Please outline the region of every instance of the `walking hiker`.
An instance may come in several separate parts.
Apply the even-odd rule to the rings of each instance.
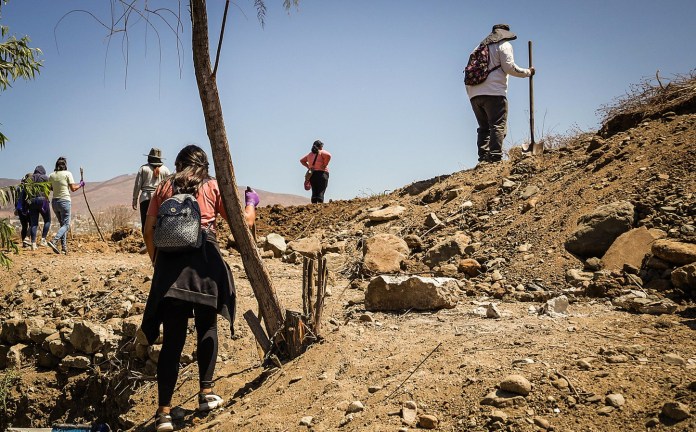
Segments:
[[[163,343],[157,366],[158,406],[155,416],[155,424],[157,432],[172,431],[173,427],[170,414],[172,399],[178,376],[179,362],[187,334],[188,319],[193,315],[197,336],[197,361],[199,369],[198,411],[209,411],[223,404],[223,399],[212,391],[214,370],[218,351],[217,313],[229,320],[232,333],[236,298],[234,283],[229,266],[223,261],[216,238],[216,218],[219,213],[228,222],[217,180],[209,176],[207,155],[199,146],[189,145],[181,150],[175,160],[176,173],[158,185],[152,196],[145,223],[144,238],[148,253],[154,265],[154,273],[141,327],[150,344],[154,344],[159,335],[159,326],[163,324]],[[160,208],[163,202],[176,194],[193,194],[200,210],[200,229],[204,231],[204,240],[202,246],[181,252],[168,252],[156,249],[154,241]],[[250,211],[258,205],[258,195],[252,189],[247,189],[245,196],[247,225],[254,226]]]
[[[324,143],[317,139],[313,144],[310,152],[300,160],[300,163],[311,172],[310,181],[312,193],[311,200],[312,203],[324,203],[324,194],[328,185],[329,175],[328,165],[331,159],[331,154],[327,151],[323,149]]]
[[[132,206],[133,210],[137,210],[138,202],[140,206],[141,231],[144,233],[145,221],[152,194],[161,181],[170,175],[170,170],[164,165],[161,150],[157,148],[152,148],[147,156],[147,163],[141,166],[136,176],[133,192]]]
[[[502,146],[507,130],[507,122],[508,104],[507,99],[508,75],[523,78],[533,76],[536,70],[532,67],[527,69],[517,66],[514,61],[513,50],[510,42],[518,37],[512,32],[507,24],[497,24],[492,27],[492,32],[480,43],[470,56],[465,73],[466,90],[478,124],[477,134],[478,162],[499,162],[502,157]],[[483,82],[473,84],[482,78]],[[488,52],[487,60],[485,55],[486,48]]]
[[[67,170],[67,160],[63,157],[59,157],[56,162],[54,171],[48,177],[53,193],[51,205],[59,223],[60,227],[52,241],[47,241],[48,246],[57,254],[64,253],[66,256],[68,252],[67,245],[67,233],[70,227],[71,207],[71,200],[70,193],[78,190],[86,184],[82,180],[78,183],[75,183],[71,172]],[[61,246],[61,250],[58,249],[57,245],[60,240]]]
[[[17,197],[16,197],[14,214],[19,218],[21,227],[20,240],[24,247],[31,247],[31,243],[26,238],[29,231],[29,211],[27,198],[27,194],[25,186],[26,182],[31,178],[31,173],[26,173],[17,189]],[[36,248],[33,246],[32,250]]]
[[[47,238],[51,224],[51,215],[48,195],[40,194],[31,199],[29,203],[30,234],[31,238],[31,246],[34,251],[37,247],[36,243],[39,220],[40,215],[44,222],[40,244],[47,247]],[[49,178],[46,174],[45,168],[39,164],[35,169],[31,179],[35,183],[48,182]]]

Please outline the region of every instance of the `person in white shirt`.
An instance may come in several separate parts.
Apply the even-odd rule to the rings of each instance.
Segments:
[[[477,134],[478,162],[499,162],[502,157],[502,146],[507,130],[507,120],[508,106],[507,99],[508,75],[523,78],[532,76],[536,72],[533,67],[526,69],[520,67],[514,63],[513,49],[510,42],[518,37],[511,32],[508,24],[497,24],[493,26],[492,31],[480,44],[488,45],[489,52],[488,75],[485,81],[479,84],[466,86],[467,93],[478,124]]]
[[[70,227],[71,207],[71,198],[70,193],[76,191],[86,184],[82,180],[78,183],[75,183],[71,172],[67,170],[67,160],[63,157],[59,157],[56,162],[54,172],[50,174],[48,178],[53,192],[53,197],[51,203],[54,212],[60,224],[60,227],[53,240],[47,242],[48,246],[57,254],[61,253],[57,246],[58,242],[60,242],[63,255],[68,253],[67,244],[67,233]]]
[[[160,182],[171,174],[169,169],[163,165],[163,160],[161,150],[157,148],[151,148],[150,153],[147,155],[148,159],[148,163],[141,166],[136,176],[133,192],[132,206],[133,210],[138,209],[138,202],[140,206],[141,228],[144,234],[145,221],[152,194],[160,183]]]

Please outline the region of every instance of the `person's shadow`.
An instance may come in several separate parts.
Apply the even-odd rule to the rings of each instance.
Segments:
[[[182,406],[197,398],[197,391],[172,409],[172,422],[176,431],[185,428],[190,428],[203,425],[209,421],[213,421],[220,413],[215,410],[208,412],[202,412],[195,410],[183,408]],[[250,381],[240,388],[224,403],[223,408],[227,409],[237,404],[240,399],[258,389],[271,377],[281,369],[271,368],[264,368],[257,377]],[[152,417],[133,427],[133,432],[151,432],[154,428],[154,417]],[[225,376],[219,377],[214,381],[217,381],[246,373],[256,367],[250,367],[245,369],[231,373]],[[183,381],[175,390],[175,394],[183,384]],[[220,395],[225,399],[228,399],[224,395]],[[278,374],[278,380],[281,374]]]

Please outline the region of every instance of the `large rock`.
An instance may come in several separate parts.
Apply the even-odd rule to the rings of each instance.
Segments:
[[[622,269],[624,264],[628,264],[639,269],[646,254],[650,253],[652,244],[665,233],[657,230],[649,230],[643,226],[638,228],[628,231],[620,235],[612,244],[601,259],[602,268],[609,270]]]
[[[70,343],[78,350],[85,353],[90,354],[98,352],[113,338],[113,334],[105,328],[93,323],[86,321],[76,322],[70,337]]]
[[[306,257],[313,258],[317,256],[321,250],[321,246],[319,238],[314,237],[308,237],[297,240],[292,241],[287,244],[288,249]]]
[[[565,241],[565,247],[569,252],[582,257],[600,257],[606,252],[617,237],[631,229],[635,218],[633,205],[626,201],[618,201],[597,208],[591,213],[581,216],[578,220],[578,226],[575,232]]]
[[[281,236],[275,233],[271,233],[266,236],[266,241],[264,245],[264,250],[267,251],[269,250],[273,252],[274,257],[278,258],[285,254],[287,249],[287,245],[285,239]]]
[[[458,232],[454,235],[445,239],[438,243],[426,252],[424,260],[427,265],[432,268],[455,257],[460,257],[466,255],[466,247],[470,244],[471,240],[469,236],[461,232]]]
[[[369,220],[373,222],[383,222],[392,220],[400,218],[402,213],[406,210],[404,206],[390,206],[383,209],[376,210],[369,213],[368,216]]]
[[[660,239],[662,240],[655,241],[652,246],[652,252],[656,257],[673,264],[680,265],[684,265],[696,262],[696,244],[679,242],[677,241],[665,239]]]
[[[674,286],[678,288],[682,289],[686,291],[692,291],[696,292],[696,263],[693,263],[680,267],[674,270],[671,274],[671,281]]]
[[[365,270],[374,273],[394,273],[400,271],[401,262],[408,257],[410,251],[408,246],[404,240],[392,234],[378,234],[366,240],[363,250],[363,266]]]
[[[456,279],[448,278],[429,278],[417,276],[377,276],[370,281],[365,293],[365,309],[372,311],[389,311],[410,309],[419,310],[435,310],[443,308],[454,308],[458,300],[459,285]]]

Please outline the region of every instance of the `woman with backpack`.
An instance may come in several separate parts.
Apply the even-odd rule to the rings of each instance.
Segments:
[[[309,180],[312,192],[311,203],[324,203],[324,194],[328,185],[329,175],[328,165],[331,159],[331,154],[327,151],[323,150],[324,143],[317,139],[313,144],[310,152],[299,161],[308,171],[311,174]]]
[[[51,224],[51,214],[48,196],[41,193],[30,200],[29,205],[30,232],[31,240],[31,247],[34,251],[37,247],[36,243],[39,220],[40,215],[44,223],[42,231],[41,246],[47,246],[47,238]],[[48,182],[49,178],[46,174],[45,168],[41,165],[37,165],[31,178],[34,183]]]
[[[199,368],[198,410],[207,412],[223,404],[223,399],[212,391],[214,370],[218,351],[217,314],[221,315],[229,321],[232,332],[235,309],[235,289],[231,272],[221,255],[216,238],[216,218],[218,214],[228,221],[217,181],[209,176],[207,155],[199,146],[189,145],[180,151],[175,160],[175,173],[160,183],[152,195],[145,223],[144,237],[147,250],[154,266],[154,273],[141,327],[149,343],[153,345],[159,336],[160,323],[163,328],[163,343],[157,366],[158,406],[155,416],[155,427],[158,432],[173,431],[173,426],[170,414],[172,399],[178,376],[179,362],[185,342],[189,317],[193,316],[197,335],[197,361]],[[158,213],[166,200],[172,211],[179,201],[195,211],[196,205],[189,202],[195,197],[200,216],[200,229],[204,234],[201,246],[173,252],[155,248],[155,226],[158,222]],[[258,206],[258,195],[249,188],[245,194],[247,209]],[[162,234],[157,232],[158,242]],[[167,200],[175,195],[174,200]]]
[[[20,184],[17,188],[17,197],[15,203],[15,207],[14,214],[20,219],[21,230],[20,239],[24,247],[31,247],[31,245],[26,238],[29,232],[29,207],[27,199],[27,194],[25,186],[26,182],[31,179],[31,173],[27,173],[22,179]],[[32,250],[36,249],[34,246]]]

